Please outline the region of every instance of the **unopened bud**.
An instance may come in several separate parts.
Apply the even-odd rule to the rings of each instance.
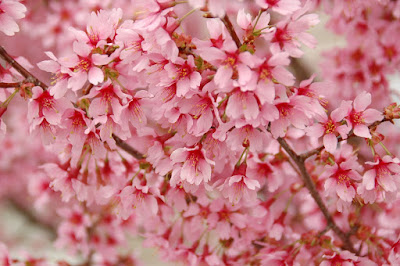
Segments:
[[[393,103],[386,107],[385,107],[384,111],[384,115],[386,119],[393,120],[391,119],[396,119],[400,118],[400,107],[395,103]]]

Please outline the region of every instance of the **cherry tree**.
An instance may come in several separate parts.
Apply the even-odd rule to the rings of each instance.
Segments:
[[[397,95],[390,87],[389,77],[400,68],[400,2],[387,0],[190,0],[186,1],[170,0],[68,0],[0,0],[0,28],[2,39],[0,49],[0,199],[15,203],[56,234],[55,246],[80,259],[79,265],[136,265],[140,264],[130,240],[136,236],[143,237],[145,246],[158,248],[161,259],[189,265],[400,265],[400,227],[399,218],[400,160],[397,155],[400,132],[394,121],[400,117],[400,105],[394,102]],[[321,74],[312,73],[304,62],[304,45],[313,49],[319,44],[309,30],[320,22],[318,12],[330,17],[326,27],[347,40],[346,46],[325,52],[321,58]],[[0,265],[77,265],[65,260],[53,260],[33,254],[11,255],[6,243],[0,243]]]

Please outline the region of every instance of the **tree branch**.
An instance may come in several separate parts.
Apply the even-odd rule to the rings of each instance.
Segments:
[[[0,88],[14,88],[20,86],[21,84],[20,82],[8,83],[0,82]]]
[[[49,87],[44,83],[42,82],[31,73],[27,70],[10,56],[2,46],[0,46],[0,57],[2,58],[9,64],[24,77],[27,81],[32,83],[43,88],[43,89],[47,89]]]
[[[297,154],[282,137],[277,139],[283,149],[285,150],[295,163],[299,169],[300,173],[301,173],[301,177],[306,187],[317,204],[319,208],[323,214],[327,222],[327,226],[333,230],[336,234],[343,242],[343,248],[353,253],[357,254],[357,252],[354,248],[350,240],[350,235],[347,234],[338,227],[323,201],[317,190],[317,189],[308,172],[305,165],[305,159]]]
[[[228,16],[229,15],[226,15],[221,19],[224,24],[226,27],[233,40],[238,48],[240,48],[242,45],[240,40],[234,29],[234,28]]]
[[[144,156],[136,150],[131,146],[125,142],[117,136],[114,134],[112,134],[112,136],[116,142],[116,145],[131,155],[135,158],[139,160],[144,159]]]

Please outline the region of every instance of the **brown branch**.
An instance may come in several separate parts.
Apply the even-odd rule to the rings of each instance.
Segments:
[[[112,136],[116,142],[117,147],[118,146],[125,151],[131,155],[135,158],[139,160],[144,159],[144,156],[136,150],[131,146],[125,142],[117,136],[114,134],[112,134]]]
[[[20,82],[10,83],[8,83],[0,82],[0,88],[13,88],[18,87],[22,84]]]
[[[228,31],[236,45],[239,49],[242,45],[241,42],[238,36],[235,31],[233,26],[228,16],[229,15],[226,15],[221,19]]]
[[[9,64],[24,77],[27,81],[32,83],[43,88],[43,89],[47,89],[49,87],[44,83],[42,82],[31,73],[27,70],[10,56],[2,46],[0,46],[0,57],[2,58]]]
[[[318,192],[316,187],[309,174],[305,166],[305,159],[301,156],[296,153],[283,138],[278,138],[277,140],[280,144],[283,149],[285,150],[295,163],[299,169],[300,173],[301,173],[301,177],[306,187],[317,204],[319,208],[323,214],[327,222],[327,227],[331,228],[335,233],[343,242],[343,248],[353,253],[357,254],[357,252],[354,248],[350,240],[350,236],[340,229],[336,224],[333,218],[329,212],[321,197]]]

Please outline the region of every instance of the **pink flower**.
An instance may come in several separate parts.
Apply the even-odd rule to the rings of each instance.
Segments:
[[[32,88],[32,98],[29,103],[28,120],[31,121],[35,119],[44,117],[50,125],[56,125],[60,124],[61,118],[64,111],[69,107],[70,107],[70,103],[65,99],[56,99],[48,93],[50,92],[43,90],[40,86],[36,86]]]
[[[104,115],[110,114],[114,114],[118,116],[120,115],[123,108],[123,103],[132,96],[123,93],[119,85],[115,85],[109,81],[102,85],[104,86],[92,88],[91,92],[85,97],[90,98],[95,98],[91,102],[88,111],[90,117],[95,118]]]
[[[312,125],[306,129],[307,133],[309,136],[318,138],[323,136],[323,144],[325,148],[328,152],[333,153],[336,149],[338,141],[337,138],[340,135],[344,139],[346,139],[348,134],[351,129],[349,126],[341,123],[346,114],[343,110],[344,105],[350,106],[352,104],[348,102],[342,102],[342,106],[332,112],[329,117],[327,115],[321,116],[323,117],[317,116],[316,118],[320,123]]]
[[[359,193],[363,195],[366,202],[375,202],[378,196],[382,195],[383,199],[387,198],[392,198],[396,193],[400,184],[398,180],[400,177],[400,159],[386,155],[382,158],[376,155],[375,162],[367,162],[365,163],[372,166],[372,168],[366,171],[363,177],[362,183],[362,187],[359,188]]]
[[[187,104],[183,103],[181,104],[183,110],[187,105],[187,108],[191,108],[189,113],[192,117],[191,123],[188,123],[188,132],[196,136],[201,136],[208,132],[212,126],[214,117],[212,108],[213,104],[209,97],[205,97],[199,98],[201,97],[193,96]]]
[[[228,135],[228,137],[226,141],[232,150],[241,151],[243,150],[243,147],[249,147],[250,152],[261,152],[265,150],[266,145],[269,141],[268,140],[270,137],[270,133],[269,135],[264,132],[260,131],[256,128],[250,125],[246,125],[240,128],[238,127],[234,128]]]
[[[115,9],[115,8],[110,11],[106,10],[101,10],[97,12],[92,12],[89,18],[87,25],[86,32],[76,30],[72,30],[77,40],[82,43],[88,44],[94,48],[103,45],[107,44],[107,39],[109,38],[113,39],[117,28],[119,23],[122,18],[122,8]]]
[[[78,45],[74,45],[78,55],[71,56],[68,66],[74,70],[69,73],[70,77],[71,76],[68,80],[68,87],[75,91],[79,91],[88,80],[92,85],[96,85],[104,81],[104,74],[100,67],[100,66],[108,64],[111,60],[105,55],[96,54],[90,55],[90,50],[78,48],[77,49]]]
[[[246,176],[246,171],[247,165],[242,163],[239,167],[235,167],[234,171],[232,176],[226,179],[224,183],[220,186],[218,188],[221,192],[224,197],[229,199],[232,204],[236,204],[243,198],[246,202],[253,201],[257,198],[257,191],[260,187],[258,180],[251,179]]]
[[[314,14],[308,14],[304,15],[310,8],[311,2],[307,2],[302,8],[294,12],[292,16],[288,17],[286,20],[282,20],[276,24],[276,30],[272,32],[268,32],[263,35],[267,40],[271,42],[271,46],[270,51],[274,54],[280,51],[284,51],[288,53],[293,57],[300,57],[305,53],[300,49],[301,43],[302,43],[311,48],[315,46],[317,42],[313,35],[306,32],[309,28],[319,23],[318,15]],[[299,2],[295,0],[286,0],[292,2]],[[273,2],[277,3],[277,1],[273,0]]]
[[[284,66],[288,66],[290,62],[288,53],[284,52],[279,52],[274,54],[268,54],[265,58],[256,60],[254,67],[256,70],[251,72],[251,79],[244,84],[240,84],[242,91],[255,91],[256,94],[261,103],[261,104],[268,103],[272,104],[275,97],[275,84],[280,83],[287,86],[292,86],[294,83],[294,78],[293,74],[288,71]]]
[[[67,74],[68,70],[66,67],[62,66],[58,60],[52,52],[45,52],[45,53],[49,58],[50,56],[50,60],[45,60],[37,64],[40,69],[46,71],[55,75],[51,84],[52,86],[48,89],[50,90],[50,94],[56,99],[62,98],[67,92],[68,90],[68,78],[70,78],[70,74]]]
[[[376,110],[371,108],[367,109],[366,110],[367,106],[371,104],[371,94],[364,92],[357,96],[353,103],[353,108],[346,105],[339,108],[347,108],[347,113],[346,120],[353,129],[354,134],[360,137],[371,138],[371,133],[370,135],[369,129],[367,125],[376,121],[379,121],[383,119],[382,113]]]
[[[316,115],[314,112],[318,112],[319,115],[319,109],[312,109],[309,100],[307,100],[308,97],[300,95],[293,95],[286,99],[284,98],[275,101],[275,106],[279,112],[279,118],[271,122],[271,132],[274,138],[283,137],[286,133],[288,126],[292,125],[296,128],[301,129],[305,129],[306,125],[307,125],[311,122],[311,118]]]
[[[52,181],[49,186],[55,191],[61,192],[61,198],[64,202],[68,202],[76,193],[74,189],[74,183],[78,180],[78,176],[80,172],[80,168],[70,167],[65,167],[52,163],[48,163],[41,166]]]
[[[118,117],[122,125],[121,126],[129,125],[125,121],[129,121],[131,125],[139,129],[139,128],[144,127],[147,123],[147,118],[145,113],[143,109],[143,105],[147,103],[146,99],[148,99],[154,96],[143,89],[139,91],[135,92],[131,99],[128,100],[128,103],[123,106],[122,107],[121,113]]]
[[[129,218],[133,213],[136,208],[138,208],[141,214],[146,214],[147,211],[149,215],[156,215],[158,211],[158,207],[157,200],[149,190],[149,186],[143,186],[139,185],[133,186],[127,186],[116,196],[117,208],[116,212],[118,216],[125,220]]]
[[[198,185],[202,182],[208,182],[211,178],[211,166],[215,164],[214,162],[209,159],[204,155],[205,153],[198,145],[194,148],[179,148],[173,152],[170,157],[174,163],[184,163],[180,169],[180,179],[187,181],[189,184],[193,184]],[[175,168],[173,174],[177,172]]]
[[[25,12],[27,11],[26,7],[17,0],[3,0],[1,1],[0,2],[0,31],[9,36],[13,36],[16,32],[19,32],[19,27],[15,20],[24,18],[25,16]]]
[[[352,147],[343,142],[339,150],[335,151],[334,155],[335,164],[325,166],[325,171],[321,174],[320,179],[329,178],[325,181],[324,186],[326,194],[335,194],[345,203],[351,203],[356,194],[356,187],[357,181],[361,180],[362,178],[358,171],[362,171],[362,167],[357,161],[357,157],[354,156]],[[337,204],[341,204],[340,202]]]
[[[341,265],[356,265],[359,260],[359,258],[355,255],[346,250],[345,250],[338,253],[325,254],[322,256],[323,260],[320,265],[322,266]],[[373,265],[373,263],[370,264]]]
[[[231,118],[234,119],[244,118],[246,121],[250,121],[255,120],[258,116],[260,112],[259,105],[255,96],[253,92],[243,92],[239,90],[235,90],[235,91],[229,98],[226,109],[226,115]]]
[[[165,67],[168,73],[170,78],[176,82],[176,95],[179,97],[183,97],[188,94],[189,90],[196,91],[200,85],[201,80],[201,76],[199,72],[195,71],[195,67],[194,60],[193,56],[190,55],[186,61],[179,57],[174,63],[167,64]]]
[[[72,147],[71,148],[71,162],[70,162],[72,166],[76,166],[81,155],[82,151],[86,138],[85,131],[90,123],[90,120],[86,117],[86,113],[79,109],[67,109],[64,113],[62,119],[62,124],[61,122],[63,128],[59,134],[67,138]]]

